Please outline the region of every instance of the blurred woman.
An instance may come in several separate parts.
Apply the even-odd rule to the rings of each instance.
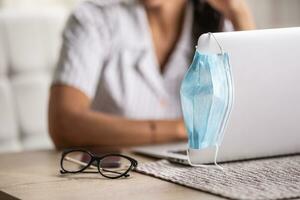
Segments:
[[[65,29],[63,45],[51,92],[49,107],[49,127],[51,136],[57,148],[73,146],[124,146],[177,141],[185,140],[187,136],[182,119],[179,95],[180,84],[192,58],[197,40],[200,35],[207,32],[215,32],[231,30],[247,30],[255,27],[251,14],[245,0],[102,0],[94,0],[81,3],[71,16]]]

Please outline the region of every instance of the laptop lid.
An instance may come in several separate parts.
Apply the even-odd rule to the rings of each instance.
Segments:
[[[225,134],[224,139],[219,151],[218,161],[223,161],[245,159],[295,153],[300,153],[300,28],[285,28],[283,29],[275,29],[219,33],[215,33],[214,35],[225,51],[229,53],[234,82],[234,103],[233,108]],[[203,53],[219,53],[219,48],[214,40],[208,34],[204,34],[199,39],[197,49]],[[198,162],[202,163],[213,162],[214,156],[214,149],[207,149],[202,151],[191,152],[193,162]]]

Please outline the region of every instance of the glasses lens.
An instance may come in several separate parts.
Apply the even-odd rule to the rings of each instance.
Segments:
[[[91,157],[87,152],[79,151],[74,151],[66,154],[63,159],[62,166],[63,164],[63,169],[69,172],[77,172],[81,170],[87,166],[90,162],[92,158]]]
[[[104,176],[112,178],[121,176],[122,175],[131,167],[131,163],[130,160],[120,156],[106,156],[100,161],[99,165],[100,171]]]

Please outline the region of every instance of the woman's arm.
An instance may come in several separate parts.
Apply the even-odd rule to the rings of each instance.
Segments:
[[[245,0],[208,0],[208,3],[214,8],[220,12],[227,18],[231,21],[236,31],[237,30],[248,30],[255,29],[255,23],[251,12]]]
[[[54,85],[51,89],[49,108],[49,128],[50,134],[57,148],[61,148],[79,146],[102,146],[100,147],[115,146],[119,147],[144,144],[168,142],[186,139],[186,134],[182,120],[176,120],[172,121],[164,120],[149,121],[151,120],[144,121],[132,120],[92,111],[89,106],[91,102],[87,96],[75,88],[62,85]]]

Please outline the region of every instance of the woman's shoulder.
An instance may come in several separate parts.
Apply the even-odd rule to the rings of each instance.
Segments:
[[[82,13],[89,14],[87,13],[94,14],[99,14],[107,12],[115,12],[121,10],[125,10],[134,8],[138,5],[138,1],[136,0],[87,0],[78,4],[73,12],[74,13]]]
[[[143,37],[143,27],[144,29],[143,21],[142,12],[140,12],[142,7],[138,0],[86,0],[77,5],[72,14],[71,18],[72,24],[78,25],[79,23],[83,27],[88,27],[98,33],[102,33],[97,35],[105,35],[114,41],[121,40],[127,40],[129,36],[136,39],[137,38]],[[138,40],[130,40],[131,42]]]
[[[78,4],[73,11],[71,17],[77,18],[77,21],[82,21],[86,24],[92,24],[96,27],[100,24],[105,24],[108,26],[112,26],[121,20],[130,21],[130,18],[134,18],[135,14],[138,9],[138,0],[87,0]]]
[[[137,3],[137,0],[87,0],[82,3],[83,4],[88,4],[101,7],[108,7],[117,6],[122,4],[126,4],[128,5]]]

